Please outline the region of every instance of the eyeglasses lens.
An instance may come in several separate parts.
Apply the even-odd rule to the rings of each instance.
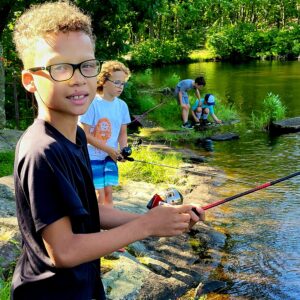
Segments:
[[[100,62],[97,60],[90,60],[81,63],[77,65],[74,65],[65,63],[53,65],[49,67],[49,71],[53,79],[57,81],[62,81],[69,80],[73,75],[76,69],[79,68],[80,72],[83,76],[88,78],[97,76],[99,74],[100,70]]]

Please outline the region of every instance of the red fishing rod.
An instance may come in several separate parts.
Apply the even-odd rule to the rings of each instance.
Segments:
[[[243,196],[257,191],[268,187],[274,185],[278,183],[289,179],[296,176],[300,175],[300,172],[296,172],[287,176],[268,182],[265,183],[253,188],[237,194],[226,198],[221,200],[216,201],[210,204],[200,207],[204,210],[208,210],[209,209],[217,206]]]
[[[296,172],[281,178],[265,183],[253,188],[237,194],[214,202],[207,205],[201,207],[204,211],[212,208],[235,199],[257,191],[268,187],[289,179],[296,176],[300,175],[300,172]],[[146,207],[150,209],[156,206],[164,204],[170,204],[174,205],[183,204],[183,198],[181,194],[175,189],[171,189],[166,191],[163,195],[155,194],[150,201]],[[195,207],[192,209],[197,216],[200,216],[198,212]]]

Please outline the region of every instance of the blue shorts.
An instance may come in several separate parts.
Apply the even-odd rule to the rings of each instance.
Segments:
[[[189,98],[187,92],[182,92],[182,103],[185,104],[189,105]],[[176,87],[175,92],[174,92],[177,98],[178,104],[181,105],[181,103],[180,103],[178,94],[180,90],[180,88],[178,87]]]
[[[183,94],[182,97],[182,103],[185,104],[189,105],[189,101],[188,94]]]
[[[117,163],[108,156],[103,160],[91,160],[91,164],[95,189],[102,189],[107,186],[114,186],[118,185],[118,168]]]

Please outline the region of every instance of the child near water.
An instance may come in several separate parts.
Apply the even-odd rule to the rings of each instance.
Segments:
[[[212,94],[206,94],[204,98],[196,100],[192,107],[192,112],[191,112],[193,119],[197,125],[201,123],[206,126],[209,122],[208,123],[208,118],[209,114],[210,114],[214,121],[219,124],[223,122],[222,121],[218,119],[214,112],[215,98]]]
[[[116,61],[107,61],[102,66],[98,79],[97,95],[89,107],[86,113],[79,117],[79,121],[87,136],[89,154],[93,173],[93,179],[99,204],[103,204],[113,206],[112,187],[118,185],[118,170],[117,161],[124,161],[121,153],[123,148],[127,146],[127,124],[131,122],[127,104],[119,98],[130,75],[130,71],[123,63]]]
[[[14,42],[24,66],[21,77],[24,88],[35,95],[38,107],[38,117],[24,133],[17,144],[15,156],[14,179],[17,218],[22,239],[22,250],[13,275],[11,291],[11,299],[50,300],[96,300],[105,299],[105,294],[101,279],[99,258],[131,243],[152,236],[175,236],[187,231],[197,222],[204,217],[203,210],[197,207],[200,218],[192,211],[194,205],[158,206],[143,214],[134,214],[103,205],[98,205],[93,183],[85,133],[78,125],[78,116],[85,113],[95,96],[97,84],[97,76],[100,71],[100,62],[95,56],[95,41],[91,26],[91,19],[70,2],[58,1],[31,6],[17,21],[14,30]]]
[[[186,79],[179,82],[176,86],[175,90],[175,94],[178,100],[178,104],[180,105],[181,109],[181,114],[183,122],[182,127],[183,128],[190,129],[194,128],[188,122],[190,106],[188,93],[188,90],[194,89],[195,91],[196,98],[199,99],[201,98],[200,94],[200,90],[206,85],[206,82],[203,76],[199,76],[201,77],[198,77],[194,80],[190,79]]]

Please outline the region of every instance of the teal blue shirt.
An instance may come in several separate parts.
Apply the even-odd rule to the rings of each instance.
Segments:
[[[209,109],[209,113],[212,114],[214,114],[214,105],[210,105],[204,104],[204,98],[202,98],[201,97],[200,102],[202,108],[207,108]],[[193,105],[192,108],[193,111],[195,111],[199,104],[199,99],[197,99]]]

